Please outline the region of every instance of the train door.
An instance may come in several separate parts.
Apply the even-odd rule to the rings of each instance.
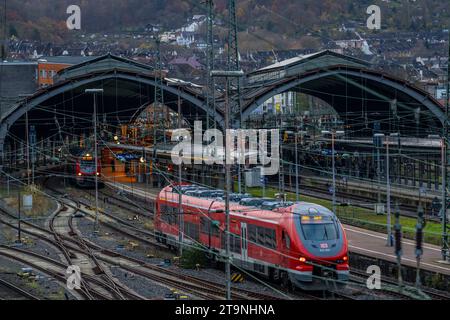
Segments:
[[[241,251],[242,257],[244,261],[247,261],[248,257],[248,239],[247,224],[245,223],[241,223]]]

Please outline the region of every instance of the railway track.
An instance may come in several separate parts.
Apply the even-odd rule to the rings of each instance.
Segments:
[[[109,274],[98,260],[96,256],[90,247],[86,244],[85,240],[81,237],[75,229],[73,225],[73,214],[79,211],[79,206],[74,212],[66,217],[66,221],[69,228],[69,232],[68,233],[79,247],[93,263],[93,268],[95,275],[100,276],[101,279],[104,280],[105,284],[114,295],[121,300],[126,300],[126,296],[133,299],[142,300],[146,298],[136,294],[115,281]],[[60,212],[55,215],[55,219],[56,218]]]
[[[10,282],[2,279],[0,279],[0,287],[4,287],[5,288],[12,293],[13,297],[9,295],[1,298],[4,298],[2,299],[15,300],[21,299],[34,300],[41,300],[40,298],[32,294],[25,290]]]
[[[135,259],[101,247],[95,244],[85,242],[84,245],[89,247],[96,259],[108,263],[112,263],[117,266],[117,261],[112,261],[106,256],[119,258],[132,263],[133,265],[121,263],[119,266],[130,272],[144,277],[148,279],[182,291],[203,299],[220,299],[225,297],[225,289],[224,285],[210,282],[194,277],[182,276],[184,282],[180,283],[180,276],[178,273],[170,272],[166,269],[147,264],[146,262]],[[250,291],[246,291],[242,289],[233,289],[233,298],[242,300],[245,299],[257,299],[272,300],[277,298],[270,295],[260,294]],[[34,236],[50,242],[55,241],[48,237],[50,234],[55,237],[55,229],[53,226],[53,231],[31,224],[27,222],[27,225],[35,229],[35,232],[28,230],[23,230],[22,232],[28,233]],[[67,237],[59,235],[57,243],[63,242],[65,248],[64,255],[70,262],[75,255],[74,252],[83,253],[86,251],[75,247],[75,243],[71,243]],[[0,221],[0,223],[4,223],[14,228],[15,226],[4,221]],[[26,259],[21,259],[22,262],[27,263]],[[139,269],[137,266],[142,266],[144,270]],[[73,223],[69,223],[72,225],[72,232],[74,232],[73,227]],[[54,226],[55,217],[52,220]],[[87,277],[92,281],[93,277]],[[150,274],[149,270],[155,272]],[[58,277],[58,275],[52,274],[53,276]],[[102,298],[107,299],[104,295]],[[47,233],[46,237],[43,233]],[[92,252],[97,250],[97,253]]]
[[[107,212],[102,211],[102,214],[113,220],[121,226],[113,226],[114,229],[124,235],[135,239],[139,241],[143,240],[142,235],[131,234],[123,230],[125,228],[141,233],[148,237],[153,237],[153,233],[141,229],[118,217]],[[149,274],[136,269],[130,268],[129,266],[124,268],[133,273],[142,275],[152,279],[157,282],[163,283],[179,289],[180,283],[175,283],[170,279],[163,278],[153,275],[150,276]],[[197,296],[202,298],[211,297],[216,293],[221,291],[217,287],[218,283],[212,283],[205,285],[204,279],[192,278],[191,279],[187,279],[191,284],[196,282],[205,289],[209,286],[213,286],[211,291],[206,296],[202,296],[202,294],[197,293]],[[251,298],[256,299],[275,299],[276,297],[269,295],[260,295],[257,293],[249,291],[240,291],[241,295],[234,293],[233,299],[247,299]],[[408,296],[387,291],[382,294],[395,298],[408,299]],[[354,297],[340,292],[332,292],[333,296],[342,299],[354,299]],[[301,298],[319,299],[321,298],[313,295],[301,294]],[[103,249],[102,253],[107,253],[113,256],[116,256],[125,257],[117,253]],[[139,265],[145,265],[145,262],[136,260],[127,256],[126,259],[131,260]],[[195,289],[184,287],[184,291],[194,294]],[[146,244],[162,246],[155,242],[151,241]],[[176,273],[175,278],[179,282],[180,274]],[[92,214],[84,210],[80,210],[83,212],[92,216]],[[154,269],[154,266],[146,266],[147,269]],[[167,269],[157,271],[164,272],[167,274]],[[107,226],[111,226],[111,224],[107,224]],[[437,297],[440,293],[436,293]],[[101,247],[96,249],[101,250]],[[126,210],[129,208],[122,208]],[[84,204],[88,206],[90,204]],[[163,246],[165,250],[167,248]],[[92,246],[91,242],[89,245]]]
[[[398,282],[392,278],[382,277],[381,278],[382,284],[391,286],[397,290],[390,290],[384,289],[380,290],[387,295],[390,295],[395,298],[396,297],[406,299],[413,299],[413,295],[418,295],[418,293],[411,290],[415,290],[414,284],[410,283],[403,283],[405,287],[404,292],[398,290]],[[434,300],[450,300],[450,294],[430,288],[421,288],[421,292],[429,297]],[[365,284],[366,283],[367,275],[364,271],[351,268],[351,275],[352,281]]]
[[[425,288],[421,290],[426,294],[434,299],[442,300],[446,300],[450,299],[450,295],[446,295],[446,294],[440,291],[429,288]],[[389,296],[393,298],[411,299],[410,295],[388,290],[382,290],[385,296]],[[345,294],[341,292],[333,292],[334,296],[344,299],[354,299],[354,297]],[[392,285],[397,285],[397,282],[394,280],[385,278],[383,281]],[[362,275],[364,278],[364,283],[365,283],[367,276],[364,271]],[[321,188],[314,188],[317,190],[324,192]],[[115,218],[119,222],[120,224],[120,219]],[[354,276],[357,271],[353,271]],[[311,299],[315,296],[311,295]]]
[[[167,250],[167,247],[155,241],[149,241],[148,239],[142,238],[142,235],[153,238],[154,234],[146,230],[143,230],[116,216],[101,209],[101,213],[118,223],[121,227],[118,227],[107,222],[101,222],[108,227],[124,235],[153,246]],[[147,269],[156,270],[159,272],[172,276],[176,279],[181,279],[200,286],[205,290],[211,288],[209,295],[217,295],[217,291],[222,293],[218,297],[225,297],[225,288],[222,284],[184,275],[162,268],[147,264],[143,261],[133,258],[127,257],[125,258],[135,263],[140,265],[144,264]],[[235,299],[244,299],[273,300],[278,298],[276,296],[259,293],[248,290],[237,288],[233,288],[233,292],[232,297]],[[112,251],[103,249],[102,253],[108,253],[111,255],[123,258],[124,256]],[[124,268],[133,273],[144,275],[138,270],[127,267]],[[125,227],[141,234],[139,235],[128,232],[123,229]],[[90,207],[91,206],[82,200],[78,200],[80,204]],[[90,212],[80,209],[84,213],[94,218]],[[176,286],[180,284],[177,284],[169,281],[172,285]],[[51,189],[57,193],[61,193],[57,190]],[[92,247],[97,245],[90,243]],[[189,287],[186,291],[192,290]],[[151,217],[153,216],[145,215],[147,217]]]
[[[65,273],[67,269],[68,265],[61,262],[33,252],[0,245],[0,255],[5,257],[11,260],[19,262],[43,273],[46,274],[55,279],[63,286],[65,286],[67,281]],[[89,292],[82,288],[80,290],[76,290],[78,293],[87,299],[91,300],[95,298],[106,299],[109,298],[102,293],[91,288],[89,288]]]
[[[61,235],[56,231],[55,222],[57,214],[55,214],[51,219],[49,223],[49,230],[44,228],[24,221],[22,223],[35,230],[34,231],[21,229],[22,231],[42,240],[46,241],[60,250],[68,264],[62,263],[44,256],[35,254],[30,252],[31,256],[37,257],[57,266],[64,269],[62,278],[55,274],[50,274],[61,280],[64,280],[64,285],[66,280],[64,273],[68,266],[75,264],[76,260],[88,261],[94,256],[84,248],[77,248],[78,242],[66,236]],[[83,273],[81,284],[81,290],[86,298],[90,300],[98,299],[109,300],[118,298],[123,300],[125,296],[135,299],[145,299],[137,295],[125,288],[115,283],[110,283],[113,281],[102,268],[98,273],[91,275]],[[0,223],[4,224],[12,228],[16,229],[17,227],[1,219]],[[6,213],[8,216],[13,217],[7,211]],[[22,259],[21,262],[26,263],[28,262]],[[101,267],[97,260],[97,267]],[[100,280],[97,278],[100,274]],[[61,212],[59,209],[57,213]],[[4,213],[4,210],[0,210]],[[43,270],[44,272],[49,270]],[[95,289],[92,288],[94,285]]]
[[[107,222],[102,222],[102,223],[123,235],[129,237],[149,245],[155,245],[159,248],[167,250],[166,246],[154,241],[148,241],[148,239],[142,238],[142,235],[153,238],[154,234],[146,230],[143,230],[116,216],[104,210],[100,210],[101,213],[118,223],[121,227],[118,227]],[[276,296],[264,294],[238,288],[233,288],[233,290],[240,294],[236,294],[232,297],[235,299],[249,299],[249,298],[261,300],[271,300],[278,299]],[[213,286],[212,292],[219,290],[224,290],[223,285],[218,283],[206,281],[198,278],[185,276],[183,275],[183,279],[199,284],[205,287]],[[317,300],[319,297],[306,293],[299,293],[291,297],[293,298],[297,298]],[[141,236],[135,234],[131,234],[122,228],[127,228],[142,234]],[[145,262],[131,258],[135,262],[138,264],[146,263]],[[79,200],[81,204],[90,207],[84,200]],[[158,271],[168,273],[167,269],[158,268]],[[94,218],[92,214],[86,211],[82,211],[92,218]],[[180,278],[180,274],[176,273],[170,273],[174,276]],[[148,265],[147,268],[155,269],[156,266]],[[220,297],[226,295],[223,291]],[[108,252],[114,255],[116,252]],[[149,217],[149,214],[144,216]],[[132,272],[133,270],[127,269]],[[116,199],[120,201],[117,197]]]

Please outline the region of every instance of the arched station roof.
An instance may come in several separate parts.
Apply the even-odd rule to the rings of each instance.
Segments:
[[[367,62],[327,50],[306,56],[302,56],[280,62],[248,74],[244,81],[242,100],[244,119],[248,116],[263,103],[275,95],[289,91],[301,92],[322,99],[332,106],[349,125],[363,122],[363,114],[365,113],[371,121],[386,119],[393,115],[392,105],[396,105],[398,117],[409,125],[410,121],[415,121],[414,117],[415,113],[420,113],[421,126],[431,130],[441,127],[446,118],[442,105],[427,92],[406,81],[372,69]]]
[[[14,129],[14,124],[27,113],[31,118],[43,120],[37,123],[37,131],[55,130],[55,122],[52,118],[57,117],[60,124],[68,122],[87,126],[87,120],[92,119],[93,105],[93,97],[83,93],[87,88],[103,88],[104,92],[99,99],[98,104],[99,119],[102,119],[102,114],[106,115],[108,123],[128,123],[146,106],[154,102],[155,98],[156,75],[152,67],[109,54],[63,70],[58,74],[54,85],[42,89],[18,103],[0,118],[0,145],[4,142],[9,131]],[[164,102],[168,107],[176,112],[178,111],[178,100],[180,96],[182,103],[181,109],[184,117],[189,120],[198,117],[203,119],[206,115],[206,105],[202,87],[176,79],[172,79],[164,77],[161,86]],[[211,112],[210,117],[221,121],[222,117],[218,110],[214,116]]]
[[[244,119],[262,104],[273,96],[283,92],[296,91],[317,97],[329,103],[354,130],[364,122],[364,116],[370,120],[392,119],[392,102],[396,100],[397,115],[408,127],[419,109],[421,125],[424,134],[439,130],[446,118],[442,107],[430,94],[408,82],[372,69],[367,62],[327,50],[317,53],[286,60],[247,74],[243,80],[242,93],[242,103]],[[33,118],[40,119],[38,130],[48,131],[55,130],[55,117],[64,125],[67,121],[80,126],[86,125],[92,115],[92,97],[83,93],[86,88],[103,88],[104,92],[99,103],[99,114],[105,114],[108,123],[129,122],[139,109],[155,101],[155,71],[149,66],[109,54],[66,69],[59,73],[54,85],[40,90],[31,96],[20,102],[0,118],[0,153],[8,132],[20,135],[20,126],[13,125],[27,113]],[[174,79],[164,78],[162,82],[163,98],[166,105],[176,112],[179,96],[182,100],[182,113],[185,118],[204,118],[207,111],[205,94],[202,87]],[[223,98],[217,93],[216,112],[210,111],[210,117],[216,119],[219,126],[223,128]]]

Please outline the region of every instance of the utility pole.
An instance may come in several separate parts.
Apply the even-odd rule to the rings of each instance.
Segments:
[[[206,54],[207,68],[207,74],[206,78],[207,82],[207,129],[210,129],[209,123],[210,119],[210,112],[213,108],[215,113],[215,107],[214,84],[214,80],[211,76],[211,72],[214,68],[214,32],[213,34],[214,16],[213,9],[214,5],[213,0],[206,0],[207,12],[207,50]],[[215,119],[214,121],[214,129],[216,126]]]
[[[332,209],[335,214],[336,214],[336,178],[335,157],[335,142],[336,136],[341,136],[345,134],[345,132],[343,131],[335,131],[334,129],[331,131],[322,131],[322,135],[330,135],[331,133],[332,151]]]
[[[335,158],[335,133],[333,130],[332,135],[332,181],[333,187],[332,185],[333,190],[332,195],[332,205],[333,213],[336,214],[336,177]]]
[[[161,46],[161,41],[158,34],[156,39],[157,53],[155,69],[155,80],[153,112],[153,144],[155,147],[156,143],[157,132],[156,125],[160,119],[156,119],[156,109],[163,108],[164,104],[163,100],[162,85],[162,77],[163,79],[162,71]],[[165,134],[163,134],[164,144],[166,141]],[[164,126],[163,129],[164,131]]]
[[[183,165],[181,160],[180,158],[180,163],[178,169],[178,189],[179,193],[178,200],[179,232],[179,256],[182,257],[183,253],[183,247],[184,223],[184,219],[182,205],[182,193],[181,189],[182,179],[182,169]],[[181,97],[179,93],[178,96],[178,126],[180,130],[182,128],[181,105]]]
[[[21,197],[20,190],[20,186],[19,184],[18,193],[18,243],[22,243],[21,236]]]
[[[211,71],[211,77],[221,77],[225,78],[226,86],[225,95],[225,144],[224,142],[225,160],[226,186],[225,195],[225,206],[226,224],[225,228],[226,244],[225,270],[226,276],[226,299],[231,301],[231,266],[230,262],[231,258],[230,253],[230,210],[231,178],[231,163],[232,159],[230,150],[231,146],[227,146],[227,141],[231,141],[233,143],[232,139],[228,139],[228,131],[230,128],[230,103],[231,97],[228,95],[229,91],[228,87],[230,82],[229,79],[233,77],[238,78],[244,76],[244,71]]]
[[[241,71],[238,42],[238,29],[236,11],[236,0],[228,0],[228,11],[229,13],[228,20],[228,71]],[[238,129],[242,129],[242,112],[241,89],[240,77],[228,77],[227,80],[227,92],[230,102],[231,115],[230,116],[233,128],[237,122],[238,124]],[[238,168],[238,192],[242,194],[241,177],[241,166],[238,162],[237,166]],[[238,141],[238,145],[241,145],[241,141]]]
[[[30,127],[29,149],[31,149],[31,166],[32,164],[31,170],[32,174],[32,178],[31,183],[33,187],[35,183],[35,172],[36,152],[36,130],[34,125]]]
[[[29,129],[29,123],[28,112],[27,110],[25,115],[26,129],[26,142],[27,162],[27,183],[29,187],[31,184],[31,176],[30,161],[31,163],[30,154],[30,148]]]
[[[389,136],[386,136],[386,176],[387,198],[387,246],[392,246],[392,240],[391,242],[392,237],[391,232],[391,195],[390,174],[390,162],[389,147],[390,141]]]
[[[418,214],[418,220],[416,226],[416,250],[415,250],[417,266],[416,277],[416,287],[419,291],[420,289],[421,284],[420,277],[420,269],[421,257],[423,253],[423,247],[422,249],[423,239],[423,230],[425,226],[425,220],[423,216],[423,211],[419,211]]]
[[[450,108],[449,104],[450,96],[450,35],[449,33],[448,46],[448,57],[447,74],[446,93],[445,116],[444,124],[443,129],[443,138],[442,142],[443,152],[442,175],[442,208],[441,212],[442,226],[442,258],[445,263],[450,263],[450,258],[448,236],[448,214],[450,207],[450,203],[447,190],[450,186],[450,177],[448,176],[449,172],[450,158],[449,124]]]
[[[282,158],[283,160],[283,141],[282,130],[281,131],[282,125],[281,111],[280,109],[280,113],[276,115],[277,121],[279,120],[278,127],[279,129],[280,127],[280,135],[279,139],[280,143],[280,150],[281,156],[279,172],[279,191],[282,197],[283,200],[285,196],[285,185],[284,164]]]
[[[212,110],[214,126],[213,124],[214,129],[218,128],[217,127],[215,116],[216,112],[215,97],[215,85],[213,77],[211,76],[211,72],[214,68],[214,34],[213,30],[214,20],[214,0],[206,0],[207,12],[207,48],[206,52],[207,70],[207,74],[206,78],[207,82],[207,111],[206,115],[207,119],[206,128],[208,131],[210,128],[210,123],[211,119],[210,115]],[[208,176],[209,185],[212,186],[212,171],[209,167],[206,172]]]
[[[179,246],[179,255],[181,258],[183,253],[184,231],[184,215],[182,205],[182,191],[181,193],[182,175],[183,165],[181,161],[178,167],[178,186],[179,184],[178,193],[178,224],[179,232],[178,236]],[[180,91],[182,87],[189,87],[190,85],[189,83],[180,81],[175,83],[169,83],[170,86],[178,87],[177,114],[178,112],[178,128],[182,130],[182,101]],[[180,154],[180,157],[184,156]]]
[[[384,211],[385,210],[381,210],[381,168],[380,149],[382,148],[383,144],[383,139],[385,135],[381,133],[376,133],[373,140],[377,153],[377,197],[376,214],[380,214],[380,211]]]
[[[95,178],[95,215],[94,234],[99,232],[99,220],[98,199],[98,178],[99,174],[98,167],[98,154],[97,131],[97,94],[101,93],[101,94],[105,91],[102,89],[85,89],[85,93],[93,95],[94,103],[93,123],[94,127],[94,144]]]
[[[29,127],[28,106],[28,97],[32,96],[30,94],[22,94],[18,96],[25,99],[25,107],[26,111],[25,116],[25,123],[26,129],[25,127],[26,141],[26,147],[27,167],[27,185],[30,186],[31,184],[31,169],[30,165],[31,163],[30,150],[29,131]]]
[[[296,187],[296,201],[299,202],[299,173],[298,154],[298,135],[296,131],[295,134],[295,169]]]
[[[400,210],[397,201],[396,205],[396,209],[395,216],[396,220],[394,228],[395,228],[395,253],[397,258],[398,278],[398,285],[401,291],[403,287],[402,272],[401,266],[402,248],[402,236],[400,220]]]

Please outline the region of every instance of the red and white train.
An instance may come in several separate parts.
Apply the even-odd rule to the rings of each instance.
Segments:
[[[317,204],[300,202],[287,207],[275,209],[271,211],[240,205],[236,203],[230,203],[230,245],[233,264],[250,271],[263,275],[286,285],[291,284],[302,289],[311,290],[320,290],[327,289],[330,283],[334,286],[344,286],[349,277],[348,246],[345,231],[336,216],[329,210]],[[184,220],[184,243],[200,243],[218,256],[225,253],[225,205],[223,201],[189,196],[182,194],[182,213]],[[177,186],[168,186],[161,191],[157,199],[156,206],[155,228],[157,236],[157,240],[175,248],[178,246],[179,228],[179,192]]]
[[[98,158],[97,168],[96,172],[95,160],[95,156],[86,149],[75,148],[71,150],[70,164],[68,166],[68,171],[72,176],[72,180],[74,184],[78,187],[86,188],[90,188],[95,187],[95,176],[101,177],[101,162]],[[103,186],[100,181],[99,186]]]

